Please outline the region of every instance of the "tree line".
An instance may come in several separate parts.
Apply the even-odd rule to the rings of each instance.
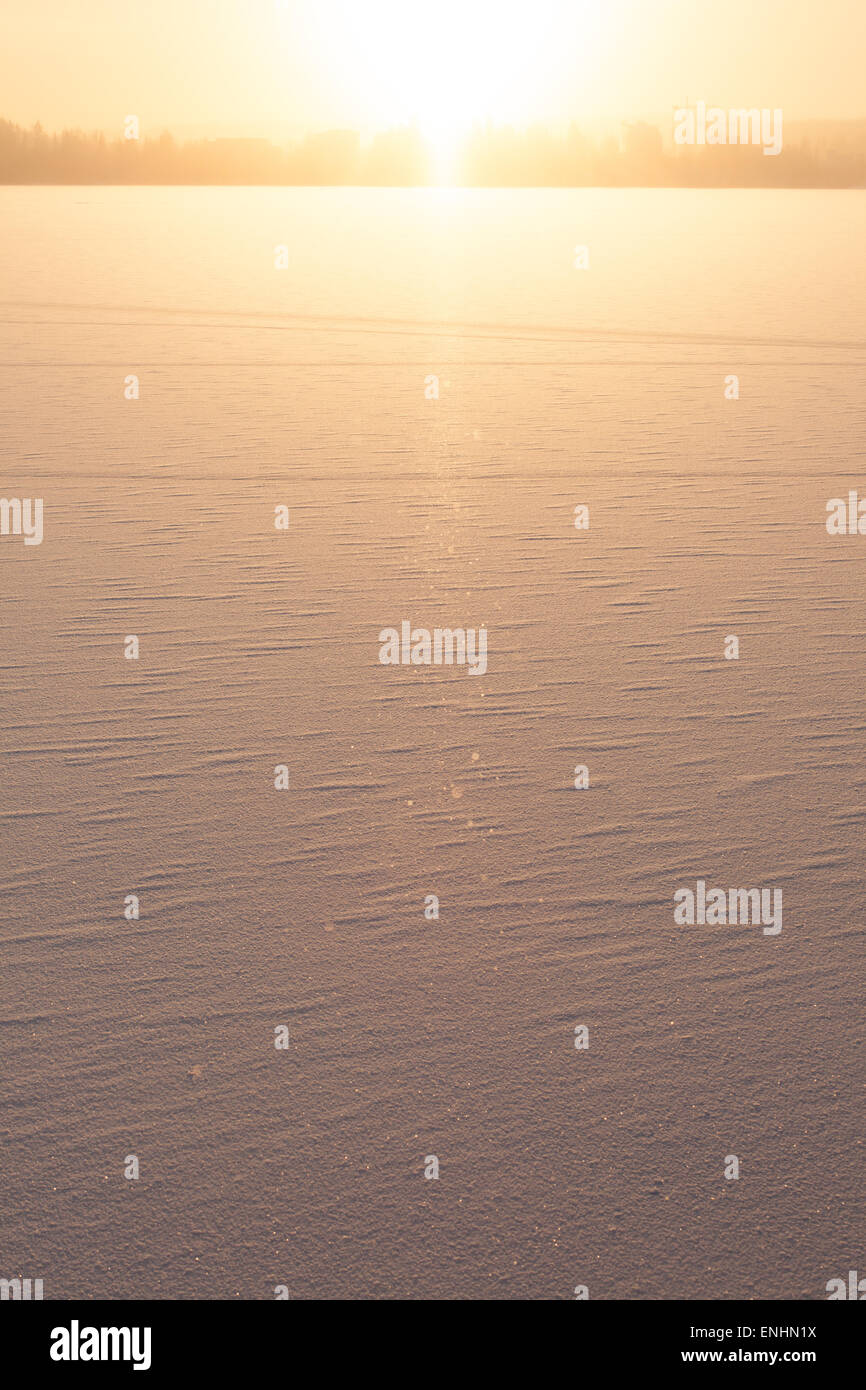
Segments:
[[[266,139],[225,138],[178,141],[169,133],[132,139],[76,130],[48,133],[38,124],[29,129],[0,118],[0,183],[6,184],[357,185],[411,186],[437,183],[440,171],[435,155],[418,129],[411,126],[380,132],[364,143],[356,130],[325,131],[282,146]],[[799,127],[778,156],[767,158],[759,146],[677,146],[665,140],[659,127],[640,121],[623,124],[619,135],[592,137],[573,125],[559,134],[537,125],[525,130],[487,124],[466,134],[448,170],[448,182],[469,186],[835,187],[866,187],[866,122],[820,123]]]

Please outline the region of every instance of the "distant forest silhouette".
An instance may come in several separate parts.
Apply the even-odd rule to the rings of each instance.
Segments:
[[[776,157],[765,156],[759,146],[674,146],[655,125],[639,121],[623,123],[620,136],[589,137],[573,125],[562,135],[537,126],[524,131],[490,125],[473,130],[464,139],[448,175],[450,184],[484,187],[547,186],[797,187],[866,188],[866,121],[809,123],[786,127],[783,151]],[[348,185],[413,186],[436,183],[436,162],[421,133],[412,126],[380,132],[364,145],[357,131],[336,130],[313,134],[287,146],[264,139],[234,138],[201,139],[179,142],[169,133],[132,140],[73,130],[51,135],[38,124],[30,129],[0,119],[0,184]]]

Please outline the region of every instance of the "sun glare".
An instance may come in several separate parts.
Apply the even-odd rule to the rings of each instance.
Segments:
[[[458,144],[475,124],[491,121],[521,126],[546,117],[554,103],[549,99],[554,86],[560,98],[566,81],[588,80],[598,59],[600,43],[608,28],[608,0],[453,0],[363,0],[321,0],[317,10],[318,43],[327,43],[344,89],[354,94],[363,119],[377,128],[415,123],[432,149],[445,181]]]

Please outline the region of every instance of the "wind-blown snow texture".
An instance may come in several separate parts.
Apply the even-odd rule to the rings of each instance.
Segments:
[[[43,1277],[46,1297],[270,1298],[279,1283],[295,1298],[569,1298],[580,1283],[597,1299],[824,1298],[826,1281],[862,1264],[862,853],[864,822],[864,538],[827,535],[826,500],[865,486],[864,193],[1,189],[0,416],[3,496],[44,497],[45,541],[0,540],[2,736],[0,1275]],[[673,892],[696,882],[784,889],[784,929],[674,925]],[[378,632],[405,620],[424,627],[488,626],[488,669],[380,666]],[[590,270],[573,269],[574,244],[590,246]],[[290,767],[290,791],[274,790],[274,765]],[[123,659],[125,635],[139,635],[140,660]],[[574,1025],[589,1026],[590,1050],[574,1050]],[[128,893],[140,895],[141,920],[123,918]],[[590,506],[590,530],[574,530],[576,504]],[[726,635],[739,635],[740,661],[723,659]],[[140,401],[123,399],[129,373],[141,377]],[[591,788],[574,790],[575,765],[589,765]],[[274,530],[276,505],[290,506],[289,532]],[[140,1181],[123,1179],[126,1155],[139,1156]],[[740,375],[740,400],[723,398],[728,373]],[[726,1155],[739,1156],[741,1179],[724,1180]],[[440,400],[424,399],[427,374],[440,376]],[[273,269],[278,243],[290,246],[289,270]],[[423,918],[429,893],[440,897],[440,921]],[[290,1027],[289,1051],[273,1047],[278,1024]]]

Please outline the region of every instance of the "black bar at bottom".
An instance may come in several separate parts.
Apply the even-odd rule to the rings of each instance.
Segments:
[[[64,1379],[70,1375],[133,1374],[144,1383],[179,1374],[285,1373],[288,1378],[335,1371],[334,1352],[342,1353],[354,1372],[430,1383],[431,1373],[449,1377],[469,1372],[465,1353],[485,1362],[485,1379],[496,1373],[496,1361],[504,1359],[510,1379],[521,1373],[511,1357],[535,1362],[534,1380],[554,1370],[549,1358],[565,1357],[577,1380],[587,1371],[667,1376],[674,1370],[690,1375],[711,1367],[734,1372],[758,1366],[771,1370],[801,1367],[825,1377],[845,1370],[848,1376],[862,1374],[863,1320],[856,1310],[828,1302],[655,1302],[573,1301],[568,1308],[536,1310],[522,1329],[522,1305],[477,1301],[421,1309],[387,1301],[377,1314],[367,1301],[360,1310],[349,1303],[275,1302],[2,1302],[0,1312],[4,1366],[16,1366],[16,1383],[33,1371]],[[417,1338],[420,1356],[407,1362],[399,1333]]]

